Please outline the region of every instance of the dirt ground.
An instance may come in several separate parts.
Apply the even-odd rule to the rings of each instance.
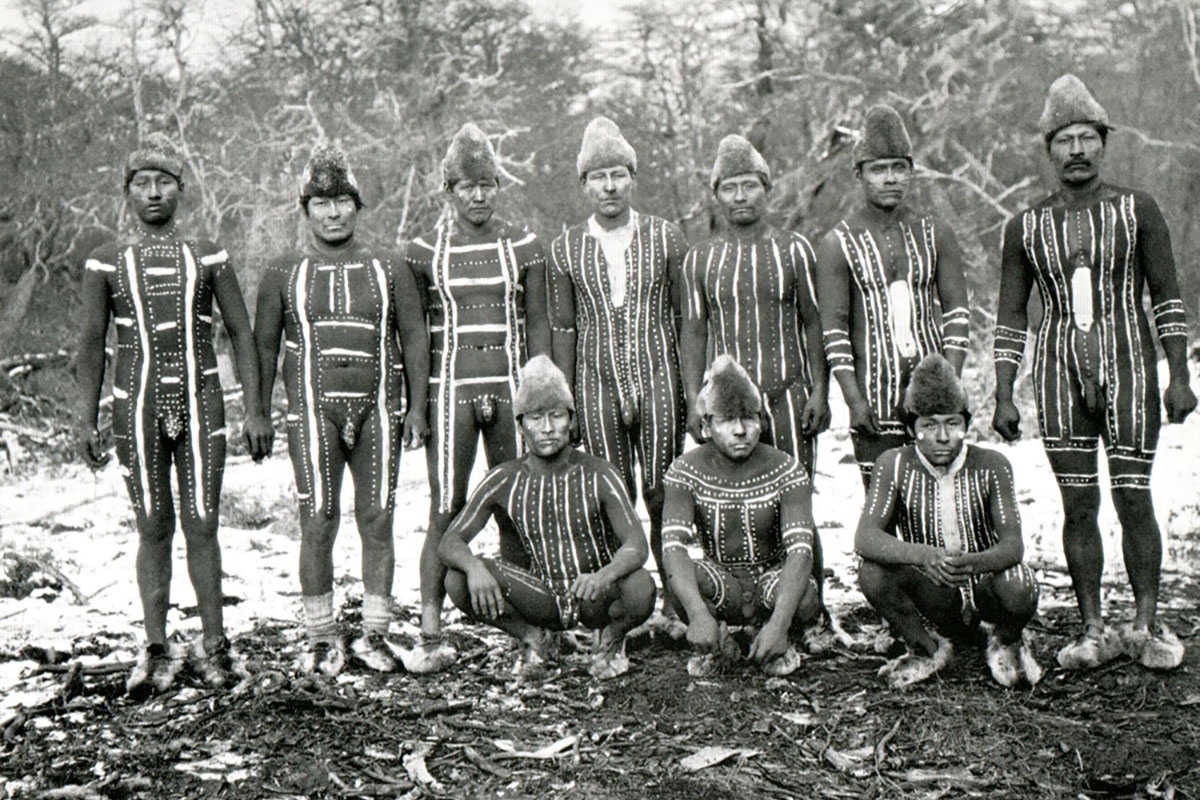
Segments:
[[[76,465],[50,466],[0,482],[0,751],[0,798],[395,798],[893,798],[1200,798],[1200,591],[1192,573],[1200,540],[1200,419],[1164,430],[1153,486],[1166,544],[1163,617],[1190,648],[1184,666],[1168,675],[1150,673],[1123,658],[1089,675],[1066,673],[1055,666],[1052,655],[1075,631],[1077,618],[1057,541],[1061,512],[1052,478],[1037,441],[1003,448],[1015,464],[1029,560],[1043,588],[1041,611],[1034,624],[1037,657],[1048,673],[1035,689],[1006,690],[991,682],[979,648],[962,643],[950,668],[926,685],[888,692],[874,675],[883,660],[866,646],[875,623],[854,587],[856,569],[849,541],[863,497],[843,427],[823,436],[814,505],[829,557],[829,602],[859,644],[810,658],[789,678],[769,678],[745,665],[705,680],[686,675],[686,651],[655,629],[630,641],[631,672],[601,684],[588,676],[586,652],[567,654],[544,681],[515,681],[510,670],[516,651],[507,641],[448,612],[449,634],[461,654],[458,669],[438,676],[374,675],[354,668],[333,683],[297,679],[292,665],[302,642],[296,562],[297,538],[290,468],[281,453],[262,466],[231,459],[222,509],[227,628],[256,676],[238,692],[211,693],[187,675],[172,694],[136,703],[123,695],[124,672],[139,643],[140,615],[132,568],[137,539],[115,467],[94,476]],[[427,512],[423,457],[404,455],[397,514],[396,639],[403,644],[416,631],[416,562]],[[337,592],[344,631],[357,626],[361,594],[357,537],[347,516],[337,550]],[[1111,507],[1102,516],[1106,534],[1105,603],[1110,617],[1120,622],[1131,614]],[[170,625],[182,638],[195,634],[198,622],[178,541]]]

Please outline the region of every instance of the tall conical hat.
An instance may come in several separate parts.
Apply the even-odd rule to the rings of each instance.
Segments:
[[[770,168],[765,159],[749,140],[737,134],[729,134],[720,141],[709,184],[715,190],[722,179],[748,173],[759,173],[763,178],[766,186],[770,187],[771,177]]]
[[[967,395],[951,364],[941,354],[933,353],[921,360],[913,370],[904,398],[904,410],[914,417],[929,416],[941,414],[969,413]]]
[[[696,399],[696,409],[701,417],[716,415],[729,418],[743,418],[755,416],[761,412],[763,406],[761,392],[743,367],[730,354],[722,354],[716,358],[705,373],[704,383]]]
[[[1075,123],[1087,123],[1108,128],[1108,115],[1105,109],[1097,102],[1084,83],[1075,74],[1067,73],[1056,79],[1049,88],[1039,125],[1043,137],[1047,139],[1062,128]]]
[[[468,122],[462,126],[452,139],[441,165],[442,178],[445,185],[450,186],[460,180],[469,180],[479,183],[498,182],[499,172],[496,156],[491,144],[482,130],[475,123]]]
[[[359,185],[349,165],[347,155],[340,147],[330,142],[320,142],[314,148],[303,175],[300,196],[300,204],[302,208],[307,208],[308,201],[314,197],[323,197],[330,198],[345,195],[351,196],[359,207],[364,206]]]
[[[621,166],[627,166],[631,173],[636,173],[637,165],[636,152],[622,134],[615,122],[603,115],[592,120],[586,127],[577,159],[577,173],[582,179],[590,170]]]
[[[853,163],[857,166],[867,161],[888,158],[906,158],[911,162],[913,158],[913,147],[903,119],[895,109],[887,105],[878,105],[869,109],[865,118],[860,139],[855,143],[852,153]]]
[[[513,415],[518,418],[527,413],[563,408],[573,412],[575,408],[573,397],[564,374],[548,356],[538,355],[530,358],[519,373],[519,387],[513,402]]]
[[[173,141],[166,135],[160,132],[153,132],[146,136],[141,145],[127,156],[124,171],[124,182],[127,187],[136,171],[149,169],[158,170],[168,174],[181,181],[183,173],[183,160]]]

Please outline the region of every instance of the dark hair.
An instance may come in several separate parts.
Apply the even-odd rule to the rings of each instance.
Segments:
[[[1107,137],[1111,129],[1108,125],[1098,122],[1086,121],[1082,121],[1078,123],[1069,123],[1058,128],[1045,135],[1044,141],[1047,152],[1049,152],[1053,138],[1060,130],[1073,124],[1086,124],[1092,126],[1100,136],[1103,148],[1107,143]]]

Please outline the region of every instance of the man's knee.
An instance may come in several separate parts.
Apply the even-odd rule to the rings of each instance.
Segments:
[[[981,580],[975,594],[981,615],[992,621],[1028,621],[1036,614],[1039,597],[1039,587],[1032,573],[1022,564],[1002,572],[990,575]]]
[[[381,543],[392,541],[392,512],[385,508],[370,505],[363,507],[356,508],[355,514],[357,525],[364,540]]]
[[[894,592],[897,586],[896,570],[881,563],[870,560],[863,559],[859,567],[858,580],[860,590],[869,602],[874,605],[888,597]]]
[[[185,539],[189,546],[196,544],[202,544],[216,541],[218,530],[218,520],[214,517],[202,520],[186,516],[181,519],[181,526]]]
[[[301,521],[302,546],[326,549],[331,549],[338,530],[340,521],[338,517],[329,518],[322,515],[317,515]]]
[[[793,617],[793,625],[806,626],[816,622],[822,610],[820,594],[816,580],[811,577],[805,581],[805,587]]]
[[[139,536],[142,542],[151,546],[168,544],[174,533],[176,521],[173,513],[164,513],[160,512],[147,516],[139,516],[138,521]]]
[[[1148,489],[1127,487],[1114,487],[1111,494],[1113,502],[1119,521],[1126,532],[1133,530],[1153,528],[1154,535],[1158,536],[1155,513],[1151,495]]]
[[[1100,503],[1100,495],[1098,487],[1086,488],[1064,488],[1061,493],[1063,501],[1064,515],[1064,523],[1068,529],[1081,526],[1093,527],[1097,522]]]
[[[471,605],[466,574],[456,569],[448,568],[444,578],[444,586],[446,593],[457,608],[467,614],[471,614]]]
[[[643,619],[652,612],[657,591],[655,583],[649,572],[643,568],[639,568],[619,582],[621,603],[625,606],[627,614],[641,617],[644,611]]]

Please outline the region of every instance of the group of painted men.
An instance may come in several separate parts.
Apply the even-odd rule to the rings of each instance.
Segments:
[[[334,609],[332,550],[340,519],[341,484],[348,465],[362,546],[363,622],[349,654],[371,670],[429,672],[450,667],[457,655],[440,631],[446,593],[468,618],[496,625],[522,640],[518,672],[537,673],[577,622],[598,631],[590,672],[601,679],[627,671],[626,634],[652,616],[657,588],[644,564],[651,553],[661,577],[668,623],[696,649],[687,670],[700,676],[743,654],[772,675],[790,674],[800,664],[797,643],[815,653],[830,648],[837,626],[824,608],[822,550],[811,512],[816,436],[829,426],[828,375],[842,388],[867,499],[855,537],[861,591],[907,648],[880,670],[892,687],[923,681],[950,661],[952,643],[986,635],[988,668],[1004,686],[1040,680],[1025,627],[1037,610],[1038,584],[1026,566],[1012,468],[1000,452],[964,442],[971,414],[959,377],[968,349],[970,314],[960,252],[950,226],[908,202],[914,149],[896,111],[881,105],[869,110],[851,159],[863,202],[813,246],[763,219],[772,170],[750,141],[731,134],[719,146],[710,184],[725,223],[709,240],[689,250],[677,225],[631,208],[638,157],[614,123],[599,117],[586,128],[575,167],[593,215],[553,240],[548,261],[536,235],[494,216],[501,172],[486,136],[471,123],[456,133],[441,167],[450,213],[396,256],[354,235],[364,198],[342,151],[319,144],[304,175],[299,204],[312,234],[306,247],[271,260],[260,282],[253,332],[229,255],[214,243],[186,239],[175,225],[184,167],[167,139],[153,136],[126,160],[125,191],[137,236],[93,251],[85,264],[79,372],[82,452],[94,467],[108,459],[97,428],[109,319],[116,325],[112,434],[141,534],[136,566],[148,641],[128,682],[131,691],[165,690],[186,661],[212,686],[243,678],[245,668],[223,632],[218,508],[225,448],[224,402],[212,340],[214,297],[230,336],[244,399],[246,444],[257,460],[272,450],[271,402],[282,336],[287,439],[300,507],[300,578],[308,641],[301,669],[334,677],[349,658]],[[1166,225],[1152,197],[1101,180],[1108,116],[1078,79],[1067,74],[1051,85],[1039,126],[1059,183],[1051,196],[1010,220],[1004,238],[994,352],[997,382],[994,428],[1008,441],[1020,436],[1012,389],[1026,344],[1027,299],[1036,280],[1044,308],[1034,347],[1033,377],[1041,435],[1063,497],[1065,551],[1084,627],[1056,656],[1064,668],[1094,668],[1124,652],[1150,669],[1176,667],[1184,647],[1155,617],[1162,549],[1148,482],[1160,421],[1155,344],[1141,301],[1148,283],[1155,324],[1172,376],[1163,397],[1169,421],[1180,422],[1195,407],[1186,360],[1187,329]],[[395,484],[402,447],[426,450],[431,514],[421,561],[421,639],[412,649],[390,642]],[[1103,437],[1135,605],[1132,624],[1107,628],[1101,615],[1098,444]],[[166,628],[175,510],[169,472],[177,471],[179,515],[204,632],[185,653],[169,644]],[[500,531],[498,557],[480,558],[468,545],[492,518]],[[468,492],[481,435],[490,472]],[[651,525],[648,542],[634,508],[639,481]],[[684,453],[685,429],[699,445]]]

